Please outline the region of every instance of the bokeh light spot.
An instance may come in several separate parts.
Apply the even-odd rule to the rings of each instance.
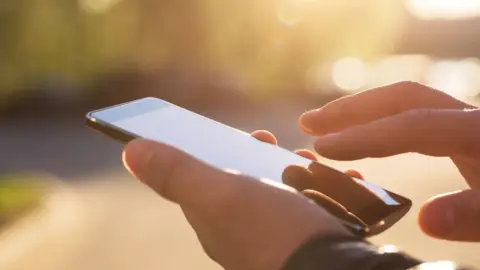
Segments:
[[[408,0],[406,3],[408,10],[415,16],[421,19],[459,19],[471,17],[478,16],[480,15],[480,0]]]
[[[116,4],[121,0],[79,0],[79,4],[86,12],[91,13],[103,13],[108,11]]]
[[[419,82],[423,80],[425,69],[428,68],[431,63],[430,57],[423,55],[393,55],[381,59],[372,65],[372,86],[375,87],[395,83],[401,81],[415,81]]]
[[[280,22],[288,26],[294,26],[300,23],[304,19],[304,15],[305,11],[309,8],[312,3],[317,2],[314,0],[288,0],[279,4],[277,8],[277,17]]]
[[[466,59],[461,61],[452,61],[450,60],[440,61],[432,65],[428,70],[426,76],[426,83],[430,86],[445,92],[448,94],[458,98],[463,98],[472,97],[480,93],[480,62],[476,59]]]
[[[356,91],[363,87],[367,86],[369,79],[369,67],[361,60],[357,58],[352,57],[348,57],[339,60],[333,64],[332,71],[332,77],[334,84],[338,87],[343,90],[350,91]]]

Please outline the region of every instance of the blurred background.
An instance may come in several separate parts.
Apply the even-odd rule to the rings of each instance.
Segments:
[[[321,106],[330,100],[373,87],[406,80],[427,84],[468,102],[477,103],[480,89],[480,0],[370,0],[263,0],[259,1],[177,0],[18,0],[0,2],[0,172],[0,269],[119,269],[220,269],[205,256],[178,208],[158,198],[144,187],[131,179],[121,167],[121,146],[83,128],[83,115],[90,110],[145,96],[156,96],[243,130],[269,129],[277,134],[281,145],[289,149],[311,147],[312,140],[297,129],[296,119],[305,110]],[[394,244],[426,260],[452,259],[470,265],[480,265],[480,245],[452,243],[429,239],[420,232],[415,223],[416,213],[421,202],[438,193],[467,188],[458,172],[447,159],[436,159],[410,154],[379,160],[364,160],[352,163],[323,161],[338,168],[357,168],[371,181],[410,197],[416,202],[413,211],[393,229],[372,240],[377,243]]]

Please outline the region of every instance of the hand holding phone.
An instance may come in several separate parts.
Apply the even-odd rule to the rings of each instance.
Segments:
[[[355,216],[361,219],[365,224],[355,224],[364,233],[368,236],[376,235],[389,228],[407,213],[411,206],[411,200],[367,182],[353,177],[279,147],[258,141],[247,133],[240,131],[159,99],[153,98],[146,98],[111,107],[102,109],[87,114],[87,125],[115,139],[125,143],[135,138],[144,138],[164,143],[179,149],[199,160],[215,168],[234,170],[257,179],[270,179],[281,183],[288,168],[295,166],[303,168],[313,177],[320,176],[319,180],[334,177],[341,180],[335,182],[323,181],[318,181],[318,191],[337,202]],[[342,217],[337,217],[344,222],[350,223]]]
[[[290,258],[299,248],[312,239],[320,237],[348,239],[350,241],[359,241],[333,216],[287,186],[277,184],[268,180],[262,181],[249,177],[216,169],[176,148],[161,143],[139,139],[127,144],[124,151],[124,161],[132,174],[162,197],[179,205],[189,223],[193,228],[206,253],[225,269],[247,269],[251,270],[284,269]]]

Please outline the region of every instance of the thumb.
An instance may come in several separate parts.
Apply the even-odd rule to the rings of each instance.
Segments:
[[[419,214],[419,225],[424,232],[432,237],[455,241],[476,242],[480,241],[480,215],[480,190],[467,190],[446,194],[440,195],[431,199],[424,204]]]
[[[202,207],[215,205],[213,201],[222,196],[222,194],[232,189],[231,180],[235,178],[230,174],[213,168],[205,164],[185,153],[168,145],[142,139],[132,141],[125,147],[123,155],[124,164],[131,173],[141,181],[163,197],[185,207]]]

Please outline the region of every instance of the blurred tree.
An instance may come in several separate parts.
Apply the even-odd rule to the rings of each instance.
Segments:
[[[351,55],[368,58],[380,53],[389,53],[397,35],[401,34],[400,25],[403,14],[398,11],[402,3],[394,0],[359,1],[355,0],[288,0],[232,1],[210,0],[199,1],[179,0],[172,1],[160,0],[17,0],[0,2],[0,91],[7,94],[52,77],[59,77],[76,84],[82,84],[107,71],[125,67],[151,70],[163,67],[172,67],[198,74],[206,74],[219,71],[236,75],[253,94],[277,94],[303,88],[306,74],[310,67],[323,64],[344,55]]]

